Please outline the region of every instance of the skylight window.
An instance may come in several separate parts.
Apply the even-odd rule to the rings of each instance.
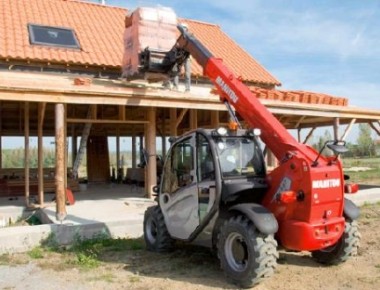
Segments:
[[[28,24],[29,35],[31,44],[39,45],[43,45],[57,47],[65,48],[80,49],[80,46],[78,41],[73,30],[69,28],[56,27],[44,26],[32,24]]]

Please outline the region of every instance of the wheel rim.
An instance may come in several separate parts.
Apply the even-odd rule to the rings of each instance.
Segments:
[[[149,217],[146,223],[146,236],[148,240],[151,244],[154,244],[156,242],[157,236],[157,226],[156,222],[151,218],[153,217]]]
[[[230,233],[227,238],[225,242],[224,249],[225,256],[228,263],[233,270],[241,272],[247,268],[248,260],[248,248],[246,242],[244,238],[241,234],[237,233]]]

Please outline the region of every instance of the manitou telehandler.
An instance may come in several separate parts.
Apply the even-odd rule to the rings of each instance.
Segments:
[[[141,54],[141,71],[168,73],[173,65],[181,65],[190,54],[204,68],[204,73],[215,85],[222,101],[226,104],[233,121],[231,128],[220,128],[212,130],[198,129],[172,140],[171,147],[167,155],[160,184],[157,188],[158,205],[146,209],[144,220],[144,235],[147,248],[153,251],[165,251],[171,249],[175,240],[179,240],[207,246],[216,250],[222,267],[228,279],[241,287],[251,287],[274,273],[278,258],[277,245],[292,251],[310,251],[313,259],[324,264],[339,264],[357,253],[360,237],[356,220],[360,210],[349,200],[344,197],[345,191],[357,191],[357,186],[345,184],[342,165],[337,156],[347,151],[344,141],[329,141],[325,145],[334,152],[334,156],[327,157],[305,144],[298,143],[286,129],[242,82],[192,34],[179,24],[180,35],[175,46],[157,61],[158,52],[147,49]],[[259,138],[279,160],[279,166],[267,174]],[[250,129],[240,129],[235,112],[243,119]]]

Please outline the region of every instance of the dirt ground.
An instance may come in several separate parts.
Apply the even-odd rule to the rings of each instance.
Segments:
[[[101,252],[98,258],[99,263],[91,267],[83,268],[79,263],[73,263],[71,254],[43,251],[31,252],[23,254],[7,255],[0,257],[0,289],[158,289],[179,289],[183,290],[192,289],[238,289],[233,285],[226,283],[223,273],[220,269],[218,260],[207,249],[191,246],[181,246],[172,253],[160,254],[144,251],[142,240],[134,240],[134,246],[128,250],[110,250]],[[362,235],[361,245],[358,256],[351,259],[342,265],[329,267],[322,266],[312,261],[308,253],[293,253],[281,251],[278,268],[275,275],[254,288],[258,290],[271,289],[366,289],[380,289],[380,204],[363,206],[360,221],[360,231]]]

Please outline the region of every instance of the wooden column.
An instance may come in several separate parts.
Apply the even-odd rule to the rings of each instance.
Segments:
[[[198,124],[197,111],[196,109],[191,109],[190,112],[190,129],[192,130],[197,129],[198,126],[196,125]]]
[[[147,197],[152,198],[153,191],[153,187],[157,185],[156,159],[156,108],[150,107],[148,110],[147,115],[148,123],[146,127],[147,129],[146,149],[148,153],[147,175],[146,185],[147,183]]]
[[[116,180],[119,181],[121,177],[120,174],[120,169],[122,166],[121,167],[120,156],[120,135],[119,128],[117,125],[116,134]]]
[[[43,158],[43,127],[45,112],[46,107],[46,103],[39,103],[38,106],[38,201],[41,207],[42,206],[44,205],[44,174],[43,167],[44,169]]]
[[[75,160],[77,156],[77,139],[75,127],[75,124],[72,124],[71,129],[71,133],[72,141],[71,139],[72,145],[72,158],[71,167],[73,167],[75,162]]]
[[[29,175],[29,166],[30,166],[29,162],[30,158],[29,153],[29,133],[30,135],[29,128],[29,102],[25,102],[24,107],[24,158],[24,162],[25,192],[25,201],[27,208],[30,204],[29,200],[30,194],[30,190],[29,186],[30,184]]]
[[[171,108],[170,111],[170,136],[174,137],[177,136],[177,125],[176,127],[177,119],[177,109],[175,108]]]
[[[339,118],[337,117],[335,118],[334,119],[333,127],[334,135],[334,140],[339,140]]]
[[[0,170],[2,167],[2,103],[0,100]]]
[[[211,111],[211,118],[210,122],[211,128],[218,128],[219,126],[219,111]]]
[[[166,131],[167,133],[166,126],[166,110],[163,110],[162,127],[162,143],[161,148],[162,154],[162,158],[165,159],[166,155],[166,149],[167,151],[166,144]]]
[[[58,221],[63,221],[66,216],[66,209],[65,178],[64,176],[65,172],[65,137],[64,139],[65,133],[64,125],[65,119],[65,108],[63,104],[56,104],[55,107],[55,151],[56,167],[55,174],[56,196],[56,217]]]
[[[67,133],[67,104],[64,104],[64,144],[64,188],[66,189],[68,186],[67,170],[68,158],[68,152]],[[65,189],[65,193],[66,195],[66,191]]]
[[[131,140],[132,146],[132,168],[136,168],[137,167],[136,162],[136,133],[134,128],[133,126],[132,133],[132,142]]]

